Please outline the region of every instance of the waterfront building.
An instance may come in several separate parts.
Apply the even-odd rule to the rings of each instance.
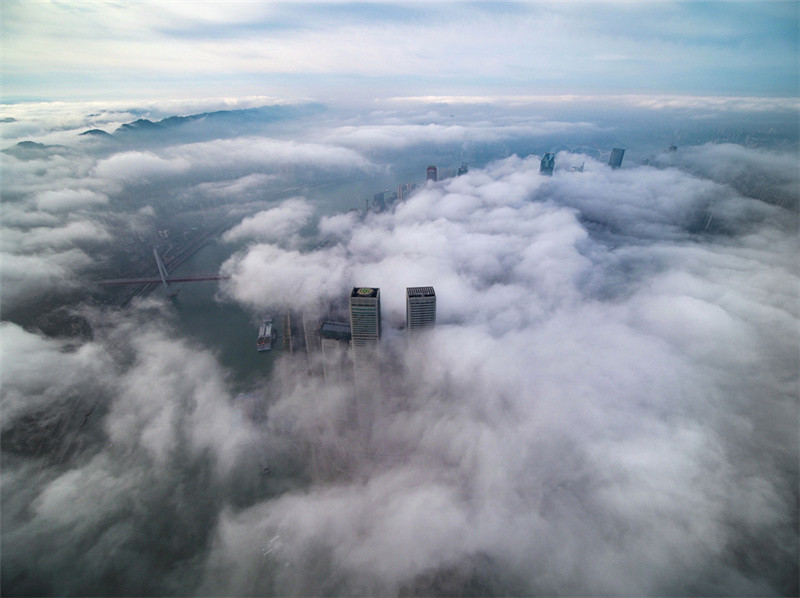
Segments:
[[[436,320],[436,296],[433,286],[426,286],[424,287],[408,287],[406,290],[406,327],[408,332],[424,330],[435,326]]]

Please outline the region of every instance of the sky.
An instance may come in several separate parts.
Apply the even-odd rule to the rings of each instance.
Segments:
[[[11,596],[122,595],[583,596],[587,595],[796,596],[800,590],[800,348],[798,12],[797,3],[202,3],[2,2],[3,96],[0,142],[0,593]],[[355,397],[347,351],[338,376],[323,377],[319,353],[253,350],[263,316],[347,320],[347,298],[354,285],[381,288],[380,377],[367,411]],[[151,252],[194,237],[210,230],[209,244],[181,266],[181,273],[218,273],[224,280],[184,287],[172,301],[161,288],[127,302],[95,281],[155,270]],[[437,290],[437,326],[424,335],[406,336],[405,287],[425,285]],[[364,202],[405,182],[417,187],[385,211],[366,211]],[[539,173],[544,152],[556,155],[552,177]],[[626,149],[621,169],[607,164],[614,147]],[[431,164],[438,166],[439,181],[424,180]]]
[[[437,3],[410,3],[108,2],[9,1],[3,3],[3,100],[34,99],[150,98],[267,95],[357,100],[409,95],[649,94],[768,96],[797,96],[798,8],[795,2]]]

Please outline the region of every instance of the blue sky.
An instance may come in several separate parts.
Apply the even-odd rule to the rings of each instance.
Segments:
[[[187,97],[258,94],[295,98],[358,100],[410,95],[657,94],[771,96],[795,97],[798,90],[798,4],[794,2],[590,3],[379,3],[65,2],[6,1],[2,4],[3,92],[5,101],[30,98],[55,99],[115,99],[139,97]]]

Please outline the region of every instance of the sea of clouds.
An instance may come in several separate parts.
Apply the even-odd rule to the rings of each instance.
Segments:
[[[615,171],[591,154],[558,152],[554,177],[540,176],[538,155],[497,159],[462,176],[424,185],[390,211],[378,214],[331,213],[301,193],[282,200],[267,200],[252,187],[278,180],[287,164],[368,173],[384,167],[385,150],[471,140],[468,130],[396,123],[395,115],[360,130],[351,123],[323,127],[299,140],[261,136],[89,151],[85,141],[27,159],[4,156],[2,301],[6,310],[52,295],[91,325],[91,334],[76,339],[47,335],[27,321],[2,320],[2,588],[4,594],[249,595],[521,595],[791,595],[798,590],[798,383],[800,323],[796,197],[800,183],[793,150],[702,143]],[[123,312],[82,300],[79,289],[121,230],[153,226],[162,203],[210,200],[244,213],[221,239],[232,246],[218,297],[257,313],[288,307],[309,312],[347,297],[352,286],[380,286],[383,314],[382,373],[370,422],[355,422],[353,386],[309,375],[305,355],[282,356],[269,386],[243,398],[212,348],[200,348],[182,335],[170,305],[154,295]],[[438,300],[437,329],[410,341],[403,332],[405,286],[434,285]],[[474,139],[516,138],[531,131],[499,131],[476,122]],[[742,171],[767,182],[758,199],[747,195]],[[581,120],[574,131],[598,131]]]

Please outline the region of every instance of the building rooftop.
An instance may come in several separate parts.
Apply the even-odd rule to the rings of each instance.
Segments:
[[[350,339],[351,335],[350,326],[349,322],[325,321],[320,328],[320,336],[327,338],[332,338],[342,340]]]
[[[354,287],[351,293],[351,297],[363,297],[361,298],[370,297],[378,297],[380,289],[379,288],[361,287]]]
[[[435,292],[433,286],[425,286],[423,287],[409,287],[406,289],[408,297],[435,297]]]

